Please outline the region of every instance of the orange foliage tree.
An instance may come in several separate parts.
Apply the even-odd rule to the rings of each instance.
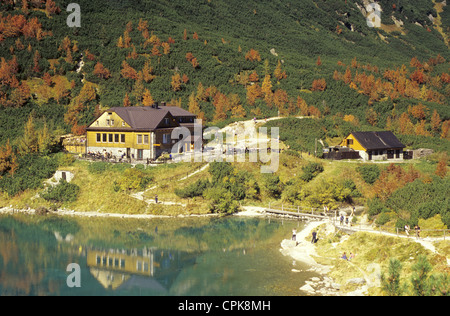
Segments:
[[[261,57],[258,51],[253,49],[250,49],[245,56],[245,59],[249,61],[261,61]]]
[[[372,189],[376,196],[377,197],[384,201],[391,196],[393,192],[411,182],[412,182],[420,177],[420,173],[411,165],[407,171],[404,170],[402,166],[391,164],[381,174],[378,180],[373,185]]]
[[[9,173],[7,174],[13,175],[17,169],[18,167],[17,159],[15,154],[11,146],[10,147],[10,143],[9,138],[7,142],[4,146],[0,147],[0,178],[6,174]]]
[[[313,81],[311,91],[325,91],[327,86],[326,81],[324,78],[322,78]]]
[[[122,77],[128,79],[137,80],[138,76],[138,74],[135,69],[130,66],[126,61],[123,61],[122,64],[122,68],[121,73]]]
[[[99,62],[98,61],[96,65],[94,68],[93,74],[103,79],[107,79],[111,77],[111,74],[109,70],[103,66],[103,64]]]

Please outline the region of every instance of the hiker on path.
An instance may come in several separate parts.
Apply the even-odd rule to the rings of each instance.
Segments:
[[[311,243],[316,243],[317,241],[317,233],[318,232],[314,231],[312,233],[312,238]]]
[[[296,235],[297,233],[296,229],[293,229],[292,234],[292,240],[295,241],[296,241]]]
[[[404,227],[406,235],[409,237],[409,233],[410,227],[409,225],[405,225],[405,227]]]
[[[416,236],[419,240],[420,238],[420,228],[417,224],[415,227]]]
[[[155,195],[155,203],[158,204],[158,195]]]

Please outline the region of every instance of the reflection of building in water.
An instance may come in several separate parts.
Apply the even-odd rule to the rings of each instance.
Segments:
[[[138,288],[156,291],[160,294],[166,294],[182,267],[195,264],[195,256],[186,253],[166,251],[155,249],[144,248],[141,250],[136,249],[128,250],[87,250],[87,264],[90,269],[91,274],[101,283],[104,288],[116,290]]]

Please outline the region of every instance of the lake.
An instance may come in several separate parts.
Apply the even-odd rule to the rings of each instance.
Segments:
[[[232,217],[218,218],[153,219],[148,220],[46,216],[0,215],[0,295],[23,295],[70,296],[103,295],[124,296],[129,295],[162,296],[278,296],[301,295],[300,287],[315,274],[311,272],[293,273],[292,269],[304,271],[309,267],[282,255],[279,250],[281,241],[291,236],[292,229],[299,231],[304,227],[304,223],[292,220]],[[79,269],[66,269],[72,263],[78,265]],[[66,281],[78,281],[80,287],[72,287],[75,283]]]

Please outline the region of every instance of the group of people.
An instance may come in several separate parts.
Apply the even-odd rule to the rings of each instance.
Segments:
[[[416,235],[417,236],[415,237],[420,238],[420,232],[421,230],[419,226],[417,225],[416,224],[414,228]],[[406,234],[409,238],[410,234],[409,236],[410,227],[407,223],[404,228]]]
[[[352,218],[352,217],[345,216],[345,218],[342,214],[340,217],[340,225],[342,226],[344,225],[344,221],[345,221],[345,225],[350,227],[351,226]]]
[[[311,243],[317,243],[318,239],[318,234],[316,230],[313,230],[312,235]],[[292,240],[295,241],[296,241],[296,245],[298,245],[297,238],[297,230],[295,229],[293,229],[292,236]]]
[[[349,261],[353,259],[354,257],[355,259],[355,255],[353,253],[349,253],[351,254],[347,257],[347,255],[345,251],[341,257],[341,259]]]

